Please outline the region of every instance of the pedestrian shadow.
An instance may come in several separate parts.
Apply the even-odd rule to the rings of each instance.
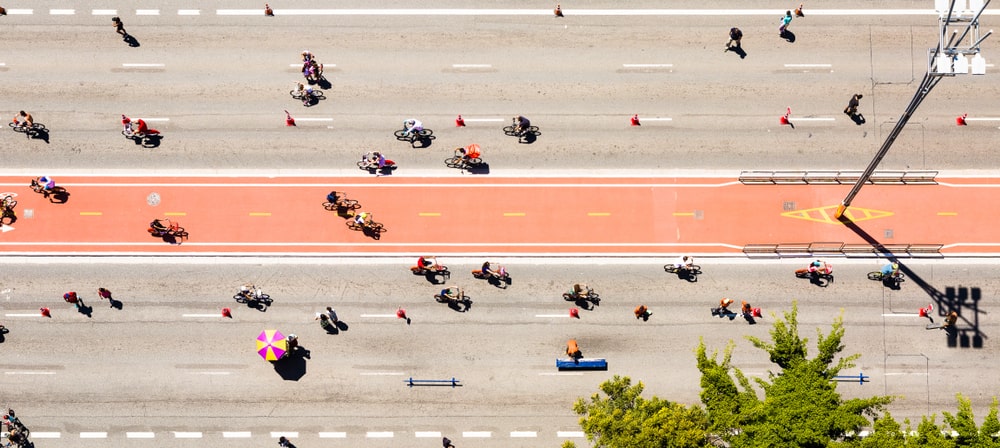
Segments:
[[[285,358],[272,362],[275,371],[283,380],[290,381],[299,381],[307,372],[307,360],[311,356],[309,350],[300,346],[290,352]]]
[[[322,89],[325,90],[332,88],[332,84],[325,78],[322,78],[317,81],[315,81],[316,85]]]
[[[112,298],[109,298],[109,302],[110,307],[120,311],[123,309],[123,302]]]
[[[790,43],[794,43],[796,39],[796,38],[795,34],[790,31],[786,30],[785,30],[781,33],[780,37],[784,39],[788,42]]]
[[[862,125],[866,123],[866,120],[863,115],[859,113],[854,113],[856,114],[850,114],[850,119],[857,125]]]
[[[718,307],[714,308],[710,308],[711,313],[713,317],[718,316],[716,317],[723,318],[728,318],[731,322],[737,317],[738,313],[732,311],[727,309],[723,309]]]
[[[140,45],[139,41],[133,36],[129,34],[126,34],[123,39],[123,41],[127,43],[130,47],[135,48],[139,47]]]
[[[80,302],[77,307],[76,306],[78,312],[85,315],[89,318],[92,318],[93,308],[94,307],[92,307],[81,302]]]
[[[747,55],[747,53],[740,47],[731,47],[727,49],[727,52],[730,51],[738,55],[742,59],[744,59]]]
[[[341,320],[337,320],[339,321],[334,324],[334,327],[339,331],[348,331],[349,329],[349,325],[345,322]]]

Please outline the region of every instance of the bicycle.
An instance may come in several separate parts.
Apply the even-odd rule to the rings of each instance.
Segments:
[[[478,157],[469,159],[459,156],[454,156],[445,160],[446,166],[450,168],[468,169],[470,167],[477,166],[482,164],[482,159]]]
[[[361,207],[360,203],[356,200],[344,200],[338,203],[324,202],[323,206],[327,211],[356,210],[360,209]]]
[[[313,90],[311,95],[313,100],[319,101],[320,100],[326,100],[325,95],[323,91],[319,90]],[[298,100],[302,100],[305,95],[305,91],[296,90],[292,90],[289,92],[292,98]]]
[[[55,186],[50,189],[46,189],[37,179],[32,179],[30,186],[33,191],[41,194],[52,202],[56,202],[52,199],[56,197],[63,197],[67,195],[67,190],[63,187],[59,186]]]
[[[675,264],[668,264],[664,266],[665,272],[678,275],[683,278],[686,278],[690,281],[697,281],[697,276],[702,273],[700,265],[689,265],[684,268],[677,268]]]
[[[182,227],[181,227],[176,223],[169,220],[162,220],[166,223],[161,227],[154,227],[150,226],[147,230],[153,237],[170,237],[184,239],[188,237],[188,232]]]
[[[407,133],[408,131],[404,129],[394,131],[394,135],[398,141],[406,141],[412,144],[418,140],[426,140],[431,139],[433,132],[431,129],[423,129],[419,131],[415,132],[411,132]]]
[[[899,272],[895,275],[888,277],[880,271],[868,272],[867,277],[869,280],[878,281],[892,280],[897,284],[905,281],[905,277],[903,273]]]
[[[6,195],[0,202],[0,208],[2,208],[2,216],[0,216],[0,223],[8,219],[11,220],[8,222],[12,223],[17,220],[16,214],[13,208],[17,205],[17,201],[13,199],[12,195]]]
[[[33,123],[31,127],[26,127],[23,123],[17,122],[9,122],[9,126],[16,132],[20,132],[25,133],[27,138],[31,138],[36,136],[43,132],[47,132],[45,125],[40,123]]]
[[[539,129],[537,126],[530,126],[524,129],[517,130],[516,126],[511,125],[503,127],[503,131],[506,136],[521,137],[527,134],[534,134],[538,133]]]
[[[361,231],[366,235],[370,235],[377,239],[379,238],[381,233],[385,232],[385,229],[382,223],[374,222],[367,224],[362,224],[358,223],[353,219],[349,219],[346,223],[350,230]]]

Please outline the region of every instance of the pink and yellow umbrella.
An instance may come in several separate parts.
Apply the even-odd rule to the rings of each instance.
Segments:
[[[287,350],[287,342],[283,334],[277,330],[265,330],[257,337],[257,352],[264,360],[271,361],[277,361],[283,357]]]

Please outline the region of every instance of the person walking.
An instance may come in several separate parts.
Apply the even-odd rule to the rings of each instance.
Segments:
[[[944,323],[942,324],[940,328],[947,331],[954,326],[958,319],[958,315],[956,311],[951,311],[947,316]]]
[[[273,11],[270,7],[269,4],[265,3],[265,7],[264,10],[265,16],[272,17],[274,16],[274,12]]]
[[[327,314],[330,320],[333,324],[335,324],[339,323],[339,319],[338,318],[335,310],[331,307],[326,307]]]
[[[785,36],[788,26],[792,20],[792,14],[790,10],[786,11],[786,15],[781,18],[781,25],[779,28],[779,36]]]
[[[648,321],[649,315],[650,317],[652,313],[648,310],[647,306],[641,304],[634,309],[634,314],[637,319],[643,319],[643,321]]]
[[[554,11],[554,16],[558,18],[564,17],[564,16],[561,9],[561,5],[557,4],[557,5]]]
[[[6,9],[1,6],[0,7],[0,16],[4,16],[7,15],[6,10]]]
[[[116,29],[116,32],[124,38],[122,39],[127,39],[129,35],[125,30],[122,20],[117,16],[112,18],[113,25]]]
[[[736,27],[732,27],[729,33],[730,39],[726,46],[725,52],[735,49],[741,49],[741,41],[743,34],[741,30]]]
[[[860,94],[854,94],[849,101],[848,106],[844,109],[844,113],[850,116],[854,116],[857,115],[857,109],[859,105],[859,100],[864,96]]]
[[[101,287],[98,290],[98,294],[101,299],[104,300],[108,300],[111,307],[112,307],[113,309],[114,305],[111,293],[108,289]]]
[[[64,294],[63,297],[66,302],[74,304],[77,309],[78,309],[84,306],[82,299],[80,299],[75,291],[71,291]]]

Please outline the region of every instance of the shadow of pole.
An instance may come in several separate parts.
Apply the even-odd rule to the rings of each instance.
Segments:
[[[968,288],[964,287],[947,287],[943,293],[918,275],[875,238],[845,216],[841,216],[839,220],[846,227],[874,247],[876,251],[890,261],[899,264],[899,268],[910,280],[921,288],[936,305],[938,315],[942,317],[947,316],[950,311],[957,311],[961,320],[970,328],[966,330],[957,330],[952,327],[948,333],[948,346],[958,346],[961,337],[961,346],[965,347],[982,348],[984,339],[989,338],[981,332],[978,323],[980,314],[985,312],[979,310],[978,305],[981,295],[981,289],[977,287]],[[968,315],[962,313],[963,305],[971,311],[971,320]],[[972,340],[970,344],[968,332],[972,332]]]

